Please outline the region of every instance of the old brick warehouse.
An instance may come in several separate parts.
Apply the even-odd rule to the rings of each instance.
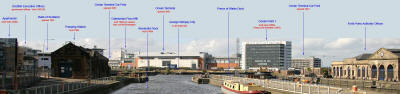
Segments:
[[[69,42],[62,47],[51,53],[51,58],[52,64],[51,64],[53,76],[57,77],[74,78],[79,79],[92,77],[90,78],[97,78],[102,77],[109,76],[110,70],[110,68],[107,63],[108,63],[108,58],[102,55],[102,50],[99,50],[96,48],[93,49],[85,48],[76,45],[71,42]]]

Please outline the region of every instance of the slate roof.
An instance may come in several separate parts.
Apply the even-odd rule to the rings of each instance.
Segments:
[[[365,60],[369,58],[372,54],[368,53],[364,53],[364,54],[359,55],[353,58],[356,58],[358,60]]]
[[[63,49],[63,47],[69,45],[70,45],[77,48],[83,52],[84,52],[85,55],[89,56],[90,55],[90,51],[92,51],[92,49],[81,47],[83,46],[78,46],[71,42],[68,43],[64,45],[64,46],[56,50],[56,51],[53,52],[59,51],[57,50],[62,49]],[[108,58],[95,51],[94,52],[94,56],[97,56],[104,59],[108,59]]]
[[[400,49],[386,49],[389,51],[397,55],[398,56],[400,56]]]

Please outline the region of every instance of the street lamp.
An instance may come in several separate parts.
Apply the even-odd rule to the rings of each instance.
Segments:
[[[36,81],[36,76],[38,76],[36,75],[37,74],[36,67],[37,66],[36,63],[34,63],[34,67],[33,67],[34,69],[33,70],[34,81]],[[43,51],[43,54],[45,52],[45,44],[46,44],[46,40],[47,40],[47,43],[48,43],[48,40],[55,40],[55,39],[44,39],[44,41],[43,41],[43,50],[42,51]],[[49,45],[47,44],[47,45]]]
[[[44,39],[43,44],[43,50],[41,51],[45,52],[45,50],[46,40],[47,40],[47,47],[48,45],[48,40],[55,40],[55,39]]]

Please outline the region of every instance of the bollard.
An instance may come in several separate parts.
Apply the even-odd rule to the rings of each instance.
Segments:
[[[308,93],[311,94],[311,84],[309,83]]]
[[[58,94],[59,86],[59,84],[56,84],[56,94]]]
[[[0,92],[0,94],[7,94],[7,93],[6,89],[1,89]]]
[[[296,83],[293,83],[294,91],[296,94]]]
[[[303,83],[301,83],[301,94],[303,94]]]
[[[70,90],[70,83],[67,83],[67,92],[71,91]]]
[[[50,89],[50,94],[52,94],[52,88],[53,86],[51,84]]]
[[[352,89],[353,94],[355,94],[357,92],[358,88],[355,84],[354,86],[353,84]]]
[[[317,84],[318,90],[318,94],[320,94],[320,86],[321,85]]]
[[[63,81],[61,84],[61,88],[60,86],[61,90],[61,92],[64,92],[65,90],[65,86]]]
[[[281,84],[282,88],[280,89],[284,90],[284,82]]]
[[[330,86],[328,84],[328,94],[330,94]]]
[[[46,94],[46,90],[45,92],[46,87],[43,87],[43,94]]]

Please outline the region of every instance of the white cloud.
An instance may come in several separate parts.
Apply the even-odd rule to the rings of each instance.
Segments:
[[[302,49],[301,42],[292,42],[292,54],[293,58],[313,56],[320,57],[323,61],[325,66],[329,66],[331,61],[343,60],[343,58],[348,58],[353,57],[359,54],[366,53],[372,53],[378,49],[383,47],[386,48],[400,48],[400,38],[371,38],[367,39],[367,51],[363,51],[364,45],[364,40],[360,38],[339,38],[332,40],[325,39],[321,38],[305,38],[305,56],[302,55]],[[181,43],[181,53],[188,53],[208,52],[215,56],[227,56],[227,39],[205,39],[203,40],[194,40],[187,43]],[[108,39],[100,39],[86,38],[84,39],[76,40],[75,43],[80,46],[91,48],[95,45],[100,48],[106,49],[104,53],[107,58],[108,56]],[[127,45],[128,51],[133,52],[142,52],[142,53],[146,51],[146,39],[142,38],[128,38],[127,41]],[[123,46],[124,48],[124,43],[123,39],[117,39],[111,39],[111,58],[116,59],[120,58],[120,51]],[[149,41],[149,53],[162,51],[162,43],[151,39]],[[67,42],[57,42],[58,40],[53,41],[49,41],[49,52],[53,51],[61,47],[61,46]],[[37,49],[43,49],[43,40],[41,41],[29,41],[27,46]],[[177,44],[165,44],[166,51],[177,52]],[[236,52],[236,40],[231,39],[230,44],[230,55]],[[243,40],[246,41],[258,41],[256,40]],[[23,45],[23,41],[18,44]]]
[[[346,48],[353,47],[357,45],[358,45],[363,42],[362,40],[354,38],[338,38],[337,40],[330,42],[324,45],[326,46],[323,47],[331,49],[341,49]]]
[[[367,45],[367,49],[365,52],[364,47],[364,39],[358,38],[338,38],[334,40],[329,40],[320,38],[320,39],[316,38],[310,39],[305,38],[305,56],[301,55],[302,51],[302,47],[297,45],[301,44],[299,43],[294,43],[292,49],[292,53],[294,58],[302,57],[315,56],[319,57],[323,59],[323,66],[330,66],[331,61],[340,61],[344,59],[345,58],[350,58],[358,55],[364,53],[372,53],[379,49],[380,48],[399,48],[400,42],[400,38],[369,38],[368,37],[366,47]]]

